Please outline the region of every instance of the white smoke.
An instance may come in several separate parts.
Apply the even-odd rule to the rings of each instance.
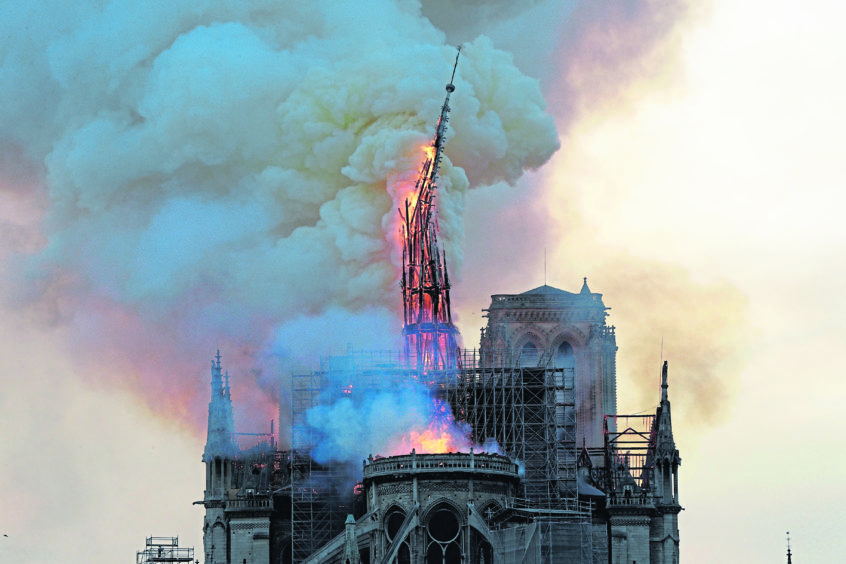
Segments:
[[[411,1],[342,2],[325,0],[306,4],[250,1],[173,3],[149,2],[74,3],[52,2],[6,4],[0,33],[0,154],[24,156],[47,197],[41,229],[48,243],[25,257],[11,274],[32,305],[54,313],[54,319],[73,324],[84,310],[86,341],[96,347],[109,346],[113,334],[135,330],[115,323],[103,310],[126,311],[151,333],[169,335],[178,354],[202,367],[211,352],[209,336],[254,347],[283,340],[290,350],[309,343],[315,336],[284,329],[290,319],[333,317],[328,311],[399,311],[394,227],[398,197],[389,191],[391,181],[417,169],[422,158],[420,148],[430,140],[456,52]],[[439,195],[440,226],[452,273],[460,272],[463,199],[467,189],[503,180],[513,182],[525,168],[538,167],[557,149],[557,136],[536,82],[520,74],[508,56],[483,36],[465,45],[455,81],[452,118]],[[345,342],[342,326],[324,342]]]

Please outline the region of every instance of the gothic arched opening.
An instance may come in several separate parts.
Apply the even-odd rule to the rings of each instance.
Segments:
[[[529,341],[522,346],[520,353],[520,367],[534,367],[538,365],[539,353],[537,346],[533,342]]]
[[[573,349],[569,342],[563,341],[558,347],[555,354],[555,366],[559,368],[575,368],[575,357]]]
[[[461,564],[462,558],[460,543],[461,529],[459,517],[453,509],[447,505],[440,505],[429,515],[427,526],[427,538],[426,560],[427,564]]]
[[[396,535],[399,531],[405,519],[405,513],[400,509],[396,507],[390,509],[385,519],[385,530],[389,541],[393,541]]]

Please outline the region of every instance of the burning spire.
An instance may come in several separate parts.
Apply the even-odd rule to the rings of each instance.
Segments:
[[[401,284],[403,298],[405,353],[410,365],[415,366],[419,374],[441,371],[455,370],[458,366],[457,328],[452,324],[450,305],[450,287],[445,254],[439,250],[437,238],[438,233],[437,210],[435,203],[438,175],[450,108],[449,101],[451,94],[455,89],[453,82],[460,53],[459,47],[450,81],[446,86],[446,94],[432,144],[426,147],[426,158],[422,164],[411,201],[406,199],[404,212],[400,210],[402,221],[401,235],[403,242],[403,269]]]
[[[207,441],[202,459],[207,462],[216,457],[226,458],[235,454],[237,449],[234,443],[234,419],[232,409],[228,370],[223,376],[220,351],[218,350],[215,358],[211,363],[211,398],[209,406]]]

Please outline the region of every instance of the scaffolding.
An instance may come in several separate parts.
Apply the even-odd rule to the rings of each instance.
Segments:
[[[179,562],[194,563],[194,551],[193,547],[179,547],[178,537],[155,537],[151,536],[146,538],[146,544],[144,549],[137,552],[136,560],[136,564],[172,563]]]
[[[496,351],[497,363],[489,362],[475,351],[464,351],[462,358],[462,369],[447,390],[448,399],[458,420],[463,420],[471,426],[473,441],[480,444],[493,437],[504,453],[516,460],[525,469],[522,478],[523,497],[542,507],[553,509],[576,497],[576,432],[574,378],[573,368],[556,368],[551,360],[547,366],[521,366],[519,356]]]
[[[589,563],[593,561],[593,509],[589,503],[579,502],[576,478],[576,425],[574,368],[558,368],[550,354],[530,361],[509,350],[496,351],[486,354],[475,351],[463,351],[460,370],[447,394],[457,419],[465,420],[471,427],[474,442],[481,443],[494,437],[504,452],[522,465],[521,487],[523,499],[515,500],[514,512],[532,514],[536,527],[540,563],[564,561]]]
[[[319,371],[292,375],[292,402],[291,493],[292,505],[291,520],[292,562],[301,562],[343,530],[346,516],[352,512],[353,483],[347,492],[338,488],[349,480],[350,470],[346,465],[337,463],[319,464],[311,454],[322,438],[317,430],[308,424],[307,415],[312,408],[345,395],[365,393],[367,389],[379,389],[389,382],[414,381],[417,372],[401,368],[402,355],[393,351],[349,351],[347,355],[322,358]]]
[[[335,529],[332,522],[331,504],[326,503],[329,496],[319,485],[332,471],[332,467],[325,467],[314,462],[311,453],[319,438],[315,435],[315,431],[307,424],[306,417],[308,410],[318,404],[318,398],[327,382],[326,373],[320,372],[292,376],[292,424],[291,473],[292,526],[291,537],[293,562],[301,562],[334,536]]]
[[[339,463],[319,464],[311,455],[322,437],[308,424],[307,415],[312,408],[343,396],[416,383],[426,385],[435,397],[448,402],[457,420],[469,423],[473,443],[482,444],[494,438],[503,452],[521,466],[521,492],[513,510],[537,520],[542,562],[554,562],[567,545],[567,559],[590,563],[593,546],[591,523],[593,508],[578,500],[576,476],[576,431],[574,373],[573,368],[557,368],[552,359],[539,359],[531,366],[522,366],[520,356],[497,350],[496,363],[489,362],[474,350],[464,350],[460,357],[460,368],[455,371],[428,371],[422,383],[417,368],[404,363],[403,353],[350,351],[347,355],[324,358],[318,371],[292,375],[292,441],[291,462],[292,506],[292,554],[294,562],[300,562],[342,531],[344,519],[350,512],[351,492],[337,490],[335,484],[343,483],[349,469]]]

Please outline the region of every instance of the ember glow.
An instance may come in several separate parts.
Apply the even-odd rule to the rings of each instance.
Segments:
[[[411,431],[407,437],[404,437],[402,452],[408,452],[412,449],[419,453],[426,454],[451,453],[455,452],[466,451],[466,439],[462,441],[463,437],[457,437],[451,433],[446,429],[438,429],[436,424],[433,422],[429,429],[422,432]]]

